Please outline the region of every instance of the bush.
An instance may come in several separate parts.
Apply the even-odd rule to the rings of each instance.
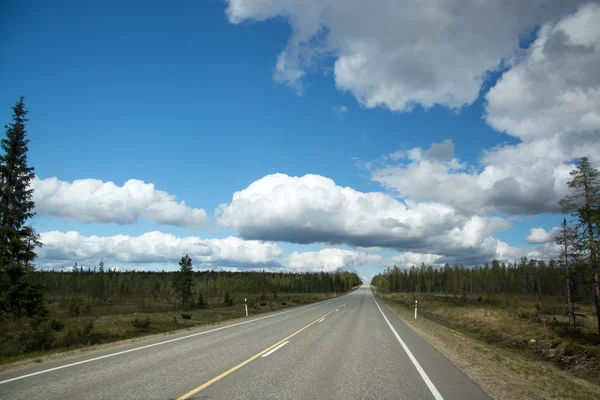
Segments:
[[[64,329],[65,325],[65,323],[61,321],[56,319],[52,319],[49,323],[50,328],[55,331],[60,331]]]
[[[55,339],[54,333],[49,324],[45,324],[40,326],[31,332],[27,333],[26,337],[22,337],[25,343],[25,349],[28,351],[40,351],[49,350],[54,347]]]
[[[80,314],[80,302],[78,298],[72,296],[70,297],[69,308],[69,313],[73,315],[77,315]]]
[[[192,314],[186,313],[181,313],[181,317],[186,320],[190,320],[192,318]]]
[[[233,304],[234,296],[230,296],[229,292],[227,291],[225,292],[224,301],[225,305],[229,306],[233,306]]]
[[[83,344],[90,344],[92,340],[92,333],[94,326],[94,319],[88,319],[86,320],[81,320],[74,324],[68,327],[67,331],[63,339],[63,345],[66,347]]]
[[[148,331],[151,323],[150,316],[146,316],[142,318],[136,317],[134,317],[131,321],[132,326],[139,332],[144,332]]]
[[[287,305],[286,301],[282,301],[281,304],[282,305],[284,306]]]

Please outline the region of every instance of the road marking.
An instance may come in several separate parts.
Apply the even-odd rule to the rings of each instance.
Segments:
[[[288,340],[278,346],[274,348],[268,352],[262,355],[261,357],[264,358],[270,355],[276,351],[281,348],[288,343],[289,343],[289,340]]]
[[[318,322],[320,323],[321,322],[324,320],[325,320],[325,318],[321,318]]]
[[[297,308],[266,316],[221,327],[210,330],[192,334],[164,341],[118,352],[72,363],[20,376],[0,381],[0,385],[38,375],[91,362],[120,355],[145,349],[170,343],[185,339],[202,335],[242,325],[270,318],[292,312],[298,311],[302,309],[314,306],[323,303],[319,302]]]
[[[193,396],[204,389],[220,380],[246,365],[265,354],[274,349],[311,326],[317,323],[321,319],[326,317],[334,312],[333,310],[322,316],[300,329],[288,336],[284,338],[253,356],[210,380],[187,393],[177,398],[177,400],[184,400],[189,398]]]
[[[338,309],[335,310],[336,312],[340,310]]]
[[[428,376],[422,368],[419,363],[409,349],[405,343],[393,327],[383,312],[381,308],[373,296],[371,291],[371,296],[377,307],[397,339],[410,359],[417,370],[426,384],[432,394],[436,400],[444,400]]]

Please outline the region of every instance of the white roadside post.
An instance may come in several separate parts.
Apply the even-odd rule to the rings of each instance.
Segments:
[[[245,297],[244,301],[245,309],[245,313],[247,317],[248,315],[248,311],[247,300]]]
[[[415,310],[414,317],[416,321],[417,318],[417,312],[418,304],[416,299],[415,301]]]

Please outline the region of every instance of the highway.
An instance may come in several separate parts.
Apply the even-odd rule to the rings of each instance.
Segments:
[[[75,357],[59,362],[48,362],[27,369],[0,374],[0,398],[5,399],[257,399],[474,399],[489,399],[485,393],[440,353],[395,316],[381,301],[374,298],[369,287],[365,285],[352,293],[315,304],[250,318],[232,323],[167,336]]]

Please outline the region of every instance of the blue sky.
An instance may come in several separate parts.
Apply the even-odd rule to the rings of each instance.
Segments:
[[[433,199],[423,191],[414,192],[373,178],[378,172],[363,165],[398,150],[424,149],[450,138],[455,148],[452,156],[465,165],[464,173],[479,174],[490,164],[482,160],[487,152],[499,146],[514,147],[531,139],[519,129],[519,121],[505,126],[486,118],[487,103],[495,100],[484,97],[489,88],[499,87],[499,78],[518,66],[500,66],[519,48],[519,36],[512,38],[507,55],[503,48],[496,53],[497,59],[484,69],[477,62],[469,83],[485,76],[477,96],[448,92],[463,104],[459,107],[435,94],[417,101],[411,110],[398,110],[398,100],[356,88],[363,82],[343,81],[336,67],[350,47],[343,39],[328,39],[326,52],[304,37],[304,16],[293,7],[264,12],[243,1],[153,2],[20,2],[3,5],[0,11],[0,45],[4,56],[0,68],[0,120],[10,121],[10,106],[23,94],[29,111],[30,162],[41,180],[54,177],[66,183],[81,179],[95,179],[121,186],[129,179],[141,180],[184,201],[191,208],[204,209],[211,221],[201,229],[155,222],[142,217],[131,223],[82,222],[81,218],[58,218],[50,210],[35,218],[34,225],[38,231],[76,231],[85,236],[141,235],[154,230],[180,237],[221,238],[232,236],[262,240],[254,228],[239,223],[217,224],[213,209],[232,202],[233,193],[270,174],[279,173],[294,177],[313,174],[332,179],[339,187],[349,187],[359,192],[381,192],[402,199],[450,204],[441,195]],[[516,248],[532,249],[540,245],[524,242],[531,228],[552,229],[562,218],[542,207],[533,211],[505,213],[501,208],[472,212],[490,219],[495,216],[511,223],[513,228],[496,230],[490,236]],[[285,267],[290,252],[315,252],[329,247],[361,252],[352,240],[341,239],[336,243],[292,243],[274,240],[283,251],[277,260]],[[303,65],[301,56],[285,71],[287,79],[277,78],[278,55],[300,53],[308,48],[319,55]],[[352,265],[369,275],[390,262],[389,257],[403,253],[401,245],[378,252],[385,259],[380,262]],[[381,81],[391,87],[407,78],[395,71],[382,71]],[[387,160],[385,167],[416,165],[420,160]],[[296,66],[304,71],[301,84],[288,79]],[[332,37],[339,28],[335,21],[320,21]],[[545,20],[525,22],[520,31],[529,32]],[[548,21],[559,21],[568,14],[559,9]],[[566,165],[573,155],[566,155],[552,166]],[[451,67],[438,73],[438,78],[444,79]],[[527,49],[538,37],[521,43]],[[416,87],[412,96],[418,100],[421,88]],[[335,112],[336,107],[345,107],[345,112]]]

